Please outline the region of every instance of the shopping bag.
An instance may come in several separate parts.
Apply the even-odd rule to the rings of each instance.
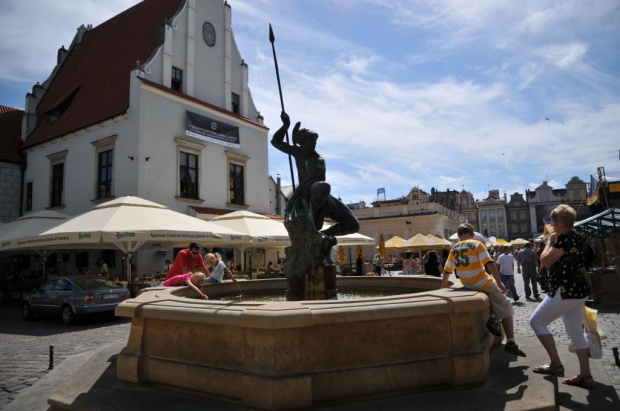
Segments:
[[[598,311],[584,305],[584,327],[585,337],[589,345],[589,356],[593,359],[598,359],[602,358],[602,351],[601,336],[597,329],[597,321]],[[575,349],[571,340],[568,349],[570,353],[575,353]]]

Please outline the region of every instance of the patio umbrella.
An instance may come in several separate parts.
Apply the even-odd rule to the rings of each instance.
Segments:
[[[336,236],[337,242],[338,240],[338,245],[344,245],[348,246],[359,245],[374,245],[376,241],[372,238],[359,233],[355,233],[353,234],[349,234],[341,236]]]
[[[511,244],[511,243],[505,240],[500,238],[500,239],[495,240],[493,243],[494,246],[510,246]]]
[[[67,220],[70,216],[51,210],[44,210],[22,216],[0,226],[0,251],[6,251],[19,248],[21,238],[36,236],[45,231]],[[46,277],[46,258],[52,252],[43,245],[40,249],[36,249],[35,252],[43,257],[43,273],[45,279]]]
[[[420,233],[418,233],[402,243],[398,248],[402,250],[405,249],[412,249],[424,247],[428,246],[428,238],[424,235]]]
[[[474,239],[480,241],[487,246],[487,247],[491,245],[488,241],[488,240],[485,236],[478,232],[474,232]],[[455,241],[459,241],[457,233],[453,233],[449,238],[451,240]]]
[[[383,259],[385,259],[386,251],[384,239],[384,237],[382,233],[380,234],[379,243],[379,253]]]
[[[131,280],[131,268],[130,261],[134,252],[146,245],[158,247],[181,244],[185,245],[193,241],[203,244],[215,244],[223,242],[248,242],[248,237],[242,233],[171,210],[164,206],[138,197],[126,196],[103,203],[48,230],[35,237],[22,239],[23,248],[39,248],[43,245],[48,248],[108,248],[112,244],[127,254],[128,276]]]
[[[273,219],[263,215],[247,211],[237,211],[215,217],[210,221],[215,225],[240,232],[249,237],[249,242],[245,244],[246,246],[267,247],[284,247],[290,245],[290,241],[288,233],[284,225],[283,221]]]
[[[393,251],[398,250],[398,247],[406,240],[398,236],[394,236],[389,239],[385,241],[385,249],[388,251]],[[376,247],[377,251],[380,247]]]
[[[442,247],[440,248],[447,247],[451,247],[452,243],[449,241],[431,234],[427,235],[429,245],[434,245],[435,243],[437,247]]]
[[[521,238],[517,238],[517,239],[511,241],[511,242],[512,245],[516,245],[521,246],[526,244],[530,242],[529,241]]]
[[[24,237],[29,237],[36,236],[49,229],[54,227],[67,220],[70,216],[51,210],[44,210],[22,216],[0,226],[0,251],[10,250],[19,248],[21,241]]]

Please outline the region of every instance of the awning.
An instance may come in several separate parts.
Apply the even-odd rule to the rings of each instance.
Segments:
[[[620,208],[612,208],[579,222],[574,225],[575,229],[587,236],[601,238],[605,238],[611,235],[611,234],[620,232]]]

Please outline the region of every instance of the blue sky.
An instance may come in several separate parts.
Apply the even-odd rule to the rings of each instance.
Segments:
[[[327,179],[334,194],[346,202],[374,201],[378,188],[385,188],[387,198],[401,197],[416,185],[426,191],[465,188],[477,199],[486,198],[489,188],[510,194],[536,188],[545,179],[554,187],[561,187],[575,175],[587,182],[601,165],[608,171],[620,171],[620,3],[616,0],[529,1],[457,0],[416,1],[368,0],[230,0],[235,41],[250,69],[250,87],[255,102],[272,134],[280,125],[280,104],[268,30],[269,22],[274,29],[285,107],[292,120],[320,133],[317,149],[327,161]],[[55,63],[57,48],[70,45],[77,27],[83,23],[97,25],[134,4],[136,0],[28,0],[3,0],[0,5],[3,24],[0,30],[0,104],[23,108],[25,95],[36,81],[45,81]],[[291,183],[287,157],[275,149],[269,149],[269,171],[272,176],[280,175],[284,184]]]

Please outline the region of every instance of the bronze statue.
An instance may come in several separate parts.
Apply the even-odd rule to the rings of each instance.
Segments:
[[[314,223],[316,230],[320,231],[323,226],[324,218],[332,218],[336,223],[322,232],[325,236],[330,237],[354,233],[359,230],[359,224],[356,217],[347,206],[330,194],[331,190],[330,184],[325,181],[326,169],[325,162],[321,155],[315,150],[318,134],[312,130],[304,128],[300,129],[301,122],[296,123],[292,134],[293,146],[284,142],[284,136],[290,125],[290,119],[287,113],[283,112],[281,117],[283,124],[281,128],[275,132],[271,142],[273,146],[285,153],[292,155],[296,162],[299,185],[293,193],[287,205],[285,216],[287,220],[302,215],[310,215]]]
[[[356,233],[360,228],[356,217],[347,206],[330,194],[331,186],[325,181],[326,169],[325,162],[321,155],[316,151],[317,133],[308,129],[300,129],[301,122],[296,123],[292,136],[293,145],[284,142],[284,138],[290,126],[290,118],[286,112],[282,112],[281,117],[283,125],[274,134],[271,142],[274,147],[295,158],[299,184],[295,189],[286,207],[285,222],[292,244],[287,260],[289,264],[285,269],[290,283],[294,282],[290,275],[292,269],[296,274],[313,276],[317,266],[334,266],[329,255],[331,248],[337,244],[335,236]],[[336,223],[321,232],[325,218],[332,219]],[[314,258],[314,263],[298,254],[303,252]],[[310,238],[313,233],[321,235],[313,240]]]

